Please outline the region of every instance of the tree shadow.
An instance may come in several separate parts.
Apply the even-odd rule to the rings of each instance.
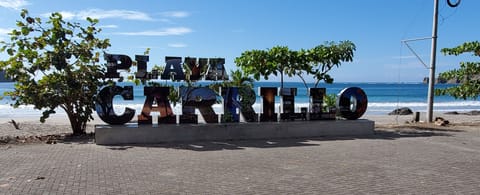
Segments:
[[[384,125],[376,126],[376,129],[389,129],[399,131],[410,131],[414,130],[419,131],[424,131],[443,132],[465,132],[465,130],[458,129],[463,125],[459,124],[443,126],[438,126],[430,124],[416,123],[413,124],[395,125]]]
[[[113,150],[124,151],[122,150],[127,150],[131,148],[133,148],[133,146],[109,146],[111,147],[107,147],[107,149]]]
[[[447,131],[438,132],[438,130],[434,129],[396,129],[392,130],[380,129],[376,129],[374,134],[369,136],[364,137],[363,139],[378,139],[393,140],[403,138],[427,137],[442,136],[452,136],[452,134]]]

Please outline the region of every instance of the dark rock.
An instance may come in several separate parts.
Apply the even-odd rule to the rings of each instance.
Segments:
[[[475,116],[480,115],[480,111],[474,110],[475,111],[471,111],[464,114],[468,115],[474,115]]]
[[[429,78],[428,77],[424,77],[423,82],[423,84],[428,84],[429,80]]]
[[[444,114],[455,115],[468,115],[475,116],[480,115],[480,111],[476,110],[472,110],[474,111],[464,112],[459,112],[455,111],[449,112],[444,113]]]
[[[402,108],[400,108],[396,109],[388,114],[389,115],[408,115],[413,114],[412,110],[410,108],[404,107]]]
[[[451,111],[453,112],[447,112],[443,114],[450,115],[457,115],[461,114],[456,111]]]
[[[36,180],[44,180],[46,178],[42,176],[39,176],[34,179]]]

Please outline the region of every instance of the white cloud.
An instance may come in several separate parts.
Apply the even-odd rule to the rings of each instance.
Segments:
[[[12,31],[13,29],[0,28],[0,36],[5,35],[6,35]]]
[[[169,19],[163,18],[159,19],[158,20],[158,21],[171,24],[175,24]]]
[[[91,10],[86,10],[78,12],[77,14],[77,18],[79,18],[83,19],[87,17],[95,18],[98,19],[113,18],[117,18],[131,20],[153,20],[148,14],[141,12],[137,11],[125,10],[109,10],[93,9],[89,9]]]
[[[4,41],[6,40],[5,38],[7,37],[8,33],[10,33],[13,29],[0,28],[0,41]]]
[[[106,28],[118,28],[118,25],[101,25],[103,26],[99,26],[99,28],[105,29]]]
[[[122,10],[110,10],[94,9],[90,9],[88,10],[84,10],[76,12],[62,11],[58,12],[61,13],[65,20],[66,19],[76,19],[83,20],[88,17],[98,19],[114,18],[117,19],[136,20],[149,21],[153,20],[147,13],[139,12],[140,11]],[[45,13],[41,15],[45,17],[50,17],[51,13]]]
[[[181,11],[173,11],[169,12],[163,12],[162,15],[166,17],[177,18],[184,18],[190,16],[190,13],[189,12]]]
[[[60,12],[59,12],[62,16],[64,19],[69,20],[73,19],[75,17],[75,13],[66,11],[62,11]]]
[[[3,7],[12,9],[19,10],[24,7],[30,4],[30,3],[24,0],[1,0],[0,3],[0,7]]]
[[[160,30],[154,31],[150,31],[130,32],[125,32],[115,33],[120,35],[139,36],[165,36],[178,35],[182,35],[187,34],[193,32],[190,28],[184,27],[177,27],[173,28],[168,28]]]
[[[175,48],[182,48],[187,47],[187,45],[182,43],[172,43],[167,45],[170,47]]]
[[[68,20],[74,19],[76,17],[75,13],[66,11],[59,11],[61,12],[57,12],[61,14],[63,19]],[[48,18],[53,14],[51,13],[45,13],[40,15],[43,17]]]

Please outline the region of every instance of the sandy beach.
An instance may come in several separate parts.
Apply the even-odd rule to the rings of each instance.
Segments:
[[[67,116],[62,114],[56,114],[47,119],[45,123],[41,123],[37,117],[23,118],[17,118],[13,119],[19,125],[19,129],[16,129],[12,123],[10,118],[0,118],[0,141],[5,142],[19,139],[22,140],[29,138],[39,138],[43,136],[63,136],[71,133],[71,128]],[[433,124],[425,124],[424,122],[426,117],[425,113],[421,113],[420,118],[420,123],[411,123],[414,115],[365,115],[360,119],[366,119],[375,121],[376,129],[389,130],[393,130],[400,127],[419,126],[426,126],[438,128],[459,129],[464,130],[467,125],[469,129],[480,129],[480,116],[464,115],[452,115],[440,113],[434,113],[434,117],[441,117],[449,121],[449,125],[445,127],[440,127]],[[89,122],[87,128],[87,133],[93,133],[95,124],[106,124],[98,118],[98,116],[94,115],[94,120]]]

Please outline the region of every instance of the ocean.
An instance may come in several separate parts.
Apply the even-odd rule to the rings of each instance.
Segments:
[[[366,114],[371,115],[385,115],[397,108],[404,107],[408,107],[415,111],[422,112],[426,112],[427,106],[427,95],[428,85],[420,83],[335,83],[333,84],[322,84],[318,87],[325,87],[328,94],[337,94],[343,89],[347,87],[359,87],[363,89],[368,97],[368,106]],[[434,103],[434,112],[445,112],[454,111],[465,112],[475,110],[480,110],[480,100],[457,100],[450,96],[435,96]],[[8,96],[0,101],[0,118],[35,117],[41,115],[41,111],[33,109],[33,106],[25,106],[15,109],[9,105],[13,102]],[[130,85],[134,86],[134,95],[135,97],[133,101],[126,101],[118,97],[114,99],[115,110],[118,114],[122,113],[125,107],[131,107],[140,113],[145,99],[143,92],[143,86],[135,86],[131,83],[122,83],[119,85]],[[295,105],[299,113],[301,107],[308,107],[309,103],[309,98],[304,84],[300,82],[285,82],[283,87],[297,88],[297,95],[295,98]],[[255,82],[255,92],[258,93],[258,87],[280,87],[280,82]],[[0,94],[3,95],[3,92],[13,90],[13,83],[0,83]],[[253,107],[257,112],[261,112],[261,97],[257,95],[257,101]],[[223,113],[221,104],[215,104],[213,107],[217,114]],[[181,113],[181,108],[178,104],[174,107],[174,111],[177,115]],[[445,88],[451,86],[450,84],[437,84],[435,88]],[[276,111],[280,106],[280,97],[276,96]],[[209,82],[200,82],[199,84],[205,86]],[[61,109],[57,113],[64,113]],[[310,88],[314,84],[309,84]],[[179,83],[173,83],[175,86]]]

